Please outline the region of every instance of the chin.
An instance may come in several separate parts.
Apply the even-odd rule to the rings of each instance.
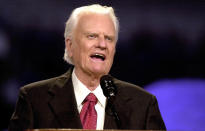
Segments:
[[[93,69],[92,72],[95,72],[93,73],[97,75],[100,76],[107,74],[107,71],[106,70],[98,69]]]

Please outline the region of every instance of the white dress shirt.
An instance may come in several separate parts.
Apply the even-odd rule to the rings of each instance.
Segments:
[[[79,113],[80,113],[83,106],[82,103],[89,93],[92,93],[97,97],[98,101],[96,105],[95,104],[95,108],[97,113],[97,123],[96,130],[103,130],[104,125],[105,113],[106,97],[104,95],[100,85],[93,91],[90,91],[77,77],[75,73],[75,68],[72,73],[72,81],[74,89],[75,97],[77,102],[77,106]]]

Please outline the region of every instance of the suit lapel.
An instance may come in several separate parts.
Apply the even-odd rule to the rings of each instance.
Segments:
[[[72,69],[70,69],[66,74],[62,76],[56,81],[55,85],[51,88],[50,87],[49,93],[51,94],[51,98],[49,102],[49,105],[56,118],[56,119],[58,122],[60,127],[63,128],[70,128],[77,129],[81,128],[82,130],[82,127],[78,111],[73,88],[71,77]]]
[[[115,122],[114,116],[113,116],[111,111],[110,108],[106,107],[108,106],[106,105],[105,115],[104,128],[105,129],[118,129],[117,124]]]
[[[128,118],[126,118],[129,109],[125,108],[126,106],[126,102],[118,98],[117,97],[118,97],[120,96],[116,96],[116,98],[115,103],[114,101],[114,106],[118,115],[119,118],[122,124],[121,124],[119,128],[117,125],[117,123],[113,114],[110,107],[109,108],[107,104],[106,106],[105,117],[104,129],[123,129],[124,126],[123,123],[127,123],[128,122],[122,120],[128,120]]]
[[[121,90],[122,86],[122,84],[118,81],[115,80],[117,79],[113,79],[114,83],[116,86],[118,91],[115,99],[114,104],[116,111],[121,122],[121,123],[120,127],[117,126],[114,116],[113,117],[111,109],[107,106],[109,105],[106,105],[105,118],[104,129],[123,129],[128,126],[129,121],[128,121],[130,116],[129,114],[130,110],[127,105],[128,101],[129,101],[132,99],[128,96],[130,95],[124,95],[127,93]]]

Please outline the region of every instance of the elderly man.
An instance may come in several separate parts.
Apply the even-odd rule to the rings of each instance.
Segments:
[[[44,128],[61,128],[84,129],[162,129],[166,129],[158,107],[156,98],[139,87],[116,79],[112,77],[113,82],[117,89],[117,93],[113,102],[113,103],[118,119],[116,122],[116,115],[113,114],[108,107],[107,99],[104,95],[100,83],[101,76],[108,74],[112,65],[115,52],[116,43],[118,38],[118,21],[112,8],[99,5],[91,5],[75,9],[72,13],[66,24],[65,35],[65,52],[64,59],[73,66],[68,72],[60,76],[27,85],[21,88],[15,111],[11,118],[9,129],[11,131],[16,131],[25,129]]]

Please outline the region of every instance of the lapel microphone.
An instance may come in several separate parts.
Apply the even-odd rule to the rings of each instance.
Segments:
[[[107,99],[108,99],[106,108],[110,107],[109,108],[111,109],[112,113],[114,116],[118,129],[120,129],[121,125],[121,123],[117,113],[115,109],[115,107],[113,103],[114,103],[115,97],[117,93],[117,88],[114,84],[113,82],[113,78],[109,75],[105,75],[101,77],[100,82],[101,87],[103,91],[103,93]]]

